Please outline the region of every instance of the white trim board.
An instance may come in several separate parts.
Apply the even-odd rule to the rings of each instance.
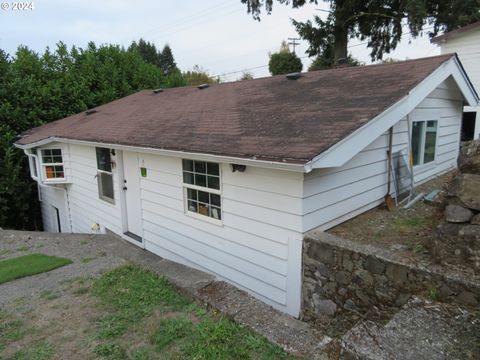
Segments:
[[[310,172],[312,169],[319,168],[339,167],[343,165],[352,158],[360,151],[370,144],[371,141],[382,134],[412,111],[437,87],[450,76],[452,76],[468,104],[473,105],[478,104],[478,97],[462,67],[456,55],[444,63],[418,85],[414,88],[403,98],[376,117],[369,121],[360,128],[313,159],[305,165],[306,172]]]

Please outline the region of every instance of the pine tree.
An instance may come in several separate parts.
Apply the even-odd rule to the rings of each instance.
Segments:
[[[324,21],[318,16],[314,16],[314,21],[303,22],[292,21],[302,39],[307,40],[310,45],[307,53],[311,56],[323,55],[327,51],[327,47],[333,40],[333,58],[335,63],[342,58],[348,58],[348,39],[355,38],[368,41],[368,46],[371,50],[370,57],[374,60],[379,60],[387,53],[395,49],[401,39],[404,30],[402,25],[406,20],[410,32],[413,37],[420,35],[425,24],[433,25],[433,29],[428,33],[433,37],[441,31],[449,31],[461,26],[480,20],[480,0],[411,0],[407,1],[387,0],[370,1],[358,0],[323,0],[331,5],[328,17]],[[261,9],[265,8],[267,13],[271,13],[274,0],[240,0],[247,5],[247,11],[252,14],[255,19],[260,19]],[[277,0],[277,2],[297,8],[309,3],[317,3],[317,0]]]
[[[173,73],[177,68],[173,55],[172,51],[169,45],[167,44],[166,44],[163,49],[161,53],[159,55],[160,62],[160,66],[162,69],[165,75],[167,76]]]

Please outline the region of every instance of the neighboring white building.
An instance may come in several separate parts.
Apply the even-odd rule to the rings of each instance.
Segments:
[[[480,21],[458,29],[457,29],[436,37],[432,39],[432,42],[440,46],[442,54],[457,53],[477,93],[480,91]],[[466,106],[464,109],[464,130],[467,134],[467,139],[471,137],[478,139],[480,136],[480,106]]]
[[[478,98],[456,55],[444,55],[391,64],[310,72],[297,76],[279,76],[196,88],[192,87],[141,92],[99,107],[28,131],[15,144],[29,155],[32,176],[39,184],[45,230],[80,233],[104,232],[108,229],[135,244],[163,257],[209,272],[247,291],[271,305],[297,317],[301,307],[302,243],[304,234],[314,228],[327,229],[382,203],[387,190],[387,152],[391,127],[394,152],[402,150],[413,159],[414,183],[420,183],[456,167],[463,104],[476,105]]]

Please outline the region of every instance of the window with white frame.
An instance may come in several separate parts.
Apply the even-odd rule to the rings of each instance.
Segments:
[[[36,179],[37,181],[38,177],[37,162],[36,158],[37,152],[37,148],[36,150],[35,148],[31,150],[31,154],[35,155],[33,156],[29,156],[29,160],[30,170],[32,178]]]
[[[65,180],[64,167],[62,154],[62,150],[57,148],[58,149],[41,149],[41,166],[43,174],[45,181]]]
[[[190,160],[183,160],[183,179],[186,210],[191,213],[199,214],[219,221],[222,219],[221,208],[220,175],[220,168],[218,163]]]
[[[97,180],[98,184],[99,198],[108,202],[114,203],[114,190],[113,181],[112,164],[111,153],[110,149],[106,148],[102,148],[96,147],[97,171]]]
[[[438,125],[438,120],[429,120],[427,121],[414,121],[412,124],[412,155],[413,165],[421,165],[430,163],[435,160],[436,148]]]

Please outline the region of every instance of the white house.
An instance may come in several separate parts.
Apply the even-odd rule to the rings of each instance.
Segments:
[[[157,255],[212,273],[285,312],[297,317],[301,306],[302,243],[304,234],[314,228],[327,229],[382,203],[387,190],[387,152],[391,127],[393,151],[403,150],[412,156],[415,183],[419,183],[456,167],[463,104],[476,105],[479,99],[456,55],[445,55],[391,64],[344,68],[206,86],[144,91],[26,132],[15,144],[29,156],[32,177],[39,184],[45,230],[80,233],[109,230]]]
[[[474,23],[438,36],[432,39],[432,42],[440,46],[442,54],[453,53],[457,53],[474,87],[478,92],[480,88],[480,20]],[[465,139],[480,138],[480,106],[467,106],[464,109],[463,130]]]

